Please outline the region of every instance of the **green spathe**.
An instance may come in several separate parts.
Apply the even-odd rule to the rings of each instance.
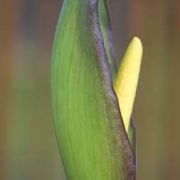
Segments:
[[[65,1],[62,10],[60,18],[58,23],[53,50],[52,63],[52,81],[51,79],[54,118],[57,138],[60,151],[66,174],[68,180],[134,180],[135,172],[134,154],[126,133],[119,109],[118,100],[114,91],[110,68],[108,64],[108,55],[107,50],[109,45],[107,40],[105,47],[103,39],[108,39],[106,31],[101,29],[103,22],[99,23],[98,14],[98,0],[83,0],[77,1],[73,1]],[[100,18],[102,22],[104,18]]]

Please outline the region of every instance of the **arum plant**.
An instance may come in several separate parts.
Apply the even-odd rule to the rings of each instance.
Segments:
[[[142,52],[142,48],[140,40],[135,37],[131,42],[122,60],[118,72],[116,67],[111,38],[112,34],[109,24],[109,19],[105,0],[64,0],[64,1],[56,32],[52,58],[52,77],[51,81],[53,109],[57,139],[66,175],[68,180],[134,180],[136,168],[135,157],[135,131],[131,117],[132,109],[134,101],[139,74]]]

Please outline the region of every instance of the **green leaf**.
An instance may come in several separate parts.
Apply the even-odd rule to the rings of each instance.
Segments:
[[[68,180],[133,180],[135,172],[134,155],[129,142],[120,113],[117,98],[113,88],[113,83],[110,69],[99,22],[98,13],[98,0],[81,0],[77,1],[65,0],[57,27],[53,49],[52,64],[52,81],[51,79],[53,108],[56,132],[58,143],[66,174]]]

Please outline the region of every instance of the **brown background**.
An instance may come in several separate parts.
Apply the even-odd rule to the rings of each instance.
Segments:
[[[61,5],[61,0],[0,0],[0,180],[64,180],[64,175],[57,149],[53,127],[50,97],[49,73],[51,48],[55,26]],[[134,109],[134,117],[136,121],[137,132],[138,164],[137,180],[176,180],[180,179],[180,173],[179,169],[180,165],[180,118],[179,120],[180,95],[180,0],[174,0],[109,0],[108,2],[114,34],[115,44],[117,56],[120,57],[131,38],[135,35],[139,36],[142,40],[144,48],[144,53],[140,81]]]

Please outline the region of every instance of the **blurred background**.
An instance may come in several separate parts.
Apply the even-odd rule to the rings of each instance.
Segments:
[[[57,20],[61,8],[62,0],[0,0],[0,180],[65,180],[64,173],[58,152],[53,127],[50,97],[50,60],[53,37]],[[141,75],[134,110],[134,118],[136,122],[137,132],[138,162],[137,180],[176,180],[180,179],[180,173],[179,169],[180,165],[180,118],[179,120],[180,95],[180,0],[137,0],[133,1],[127,0],[109,0],[108,3],[114,35],[117,57],[121,57],[125,48],[134,35],[141,37],[144,47],[144,52]]]

